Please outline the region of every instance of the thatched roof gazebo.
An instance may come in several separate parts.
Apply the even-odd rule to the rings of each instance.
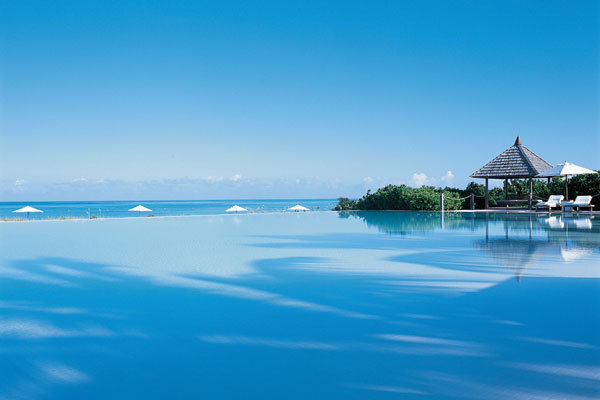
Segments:
[[[532,208],[532,179],[537,175],[553,167],[540,157],[523,145],[519,135],[514,144],[470,176],[474,178],[481,178],[485,179],[485,208],[489,208],[489,179],[504,179],[505,183],[505,192],[506,202],[508,206],[508,179],[529,179],[529,196],[528,200],[529,208]]]

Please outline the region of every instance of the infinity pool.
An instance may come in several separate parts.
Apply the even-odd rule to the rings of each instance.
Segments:
[[[319,212],[313,213],[18,222],[0,223],[0,399],[192,399],[374,399],[381,398],[426,399],[592,399],[600,395],[600,220],[587,216],[572,217],[524,215],[379,212],[350,213]]]

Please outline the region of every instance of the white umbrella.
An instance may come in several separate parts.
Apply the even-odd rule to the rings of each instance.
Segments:
[[[293,211],[308,211],[309,209],[298,204],[292,207],[288,208],[288,210]]]
[[[248,211],[248,210],[242,207],[235,205],[226,210],[226,212],[243,212]]]
[[[569,201],[568,200],[568,180],[569,176],[584,174],[594,174],[598,172],[592,170],[569,163],[565,161],[548,170],[547,170],[540,174],[536,175],[536,177],[541,178],[558,177],[556,176],[565,177],[565,200]]]
[[[44,211],[31,207],[32,206],[27,206],[11,212],[16,213],[27,213],[27,217],[29,220],[29,213],[32,212],[37,212],[41,213]]]
[[[135,207],[128,210],[129,211],[138,211],[138,215],[141,216],[141,212],[144,211],[144,212],[148,212],[152,211],[152,210],[141,205],[139,205]]]

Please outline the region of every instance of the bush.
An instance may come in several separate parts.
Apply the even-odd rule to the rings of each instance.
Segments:
[[[458,190],[446,188],[444,190],[437,188],[425,186],[418,188],[412,188],[405,185],[388,185],[378,190],[374,193],[368,192],[363,198],[356,200],[351,200],[347,198],[339,198],[338,203],[334,209],[339,211],[344,210],[440,210],[440,193],[444,192],[445,200],[445,208],[449,210],[462,209],[464,201],[459,200],[460,194]]]
[[[464,190],[447,187],[443,189],[429,186],[423,186],[419,188],[412,188],[405,185],[388,185],[379,189],[373,194],[370,190],[360,199],[354,200],[344,197],[338,198],[338,203],[334,209],[338,211],[349,210],[401,210],[436,211],[440,210],[440,195],[443,191],[445,200],[444,205],[446,210],[468,209],[470,205],[470,199],[459,200],[474,193],[476,208],[484,208],[485,185],[474,182],[470,182]],[[600,172],[599,174],[579,175],[569,180],[569,196],[571,200],[580,195],[598,196],[592,199],[597,208],[600,208]],[[553,194],[564,194],[565,188],[564,180],[557,177],[550,180],[533,180],[533,199],[546,199]],[[516,199],[526,199],[529,193],[529,181],[525,179],[509,180],[508,191],[509,198]],[[496,187],[489,190],[489,205],[493,207],[498,206],[498,200],[505,198],[505,192],[503,187]]]
[[[338,198],[338,203],[334,209],[334,210],[338,211],[349,210],[356,210],[357,208],[357,204],[356,206],[357,201],[353,200],[348,199],[350,198],[340,197],[342,198]]]
[[[428,187],[422,187],[420,188],[414,189],[406,191],[407,196],[406,201],[407,205],[406,209],[413,210],[440,210],[440,194],[435,191],[435,189]]]
[[[600,173],[598,174],[594,174],[580,175],[576,176],[569,180],[569,198],[573,200],[576,196],[583,195],[587,195],[598,196],[592,199],[592,203],[595,205],[596,209],[600,208]],[[564,191],[564,184],[563,186],[563,193]]]

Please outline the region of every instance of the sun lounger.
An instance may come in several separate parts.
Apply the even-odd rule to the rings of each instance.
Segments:
[[[577,196],[575,200],[573,201],[562,202],[561,204],[563,211],[570,209],[575,209],[578,211],[582,208],[589,208],[591,213],[593,206],[595,205],[591,204],[592,196]]]
[[[557,208],[561,206],[561,202],[564,198],[564,196],[562,195],[552,195],[547,199],[549,200],[544,202],[542,201],[538,202],[535,206],[537,211],[540,208],[548,208],[549,212],[552,208]]]

